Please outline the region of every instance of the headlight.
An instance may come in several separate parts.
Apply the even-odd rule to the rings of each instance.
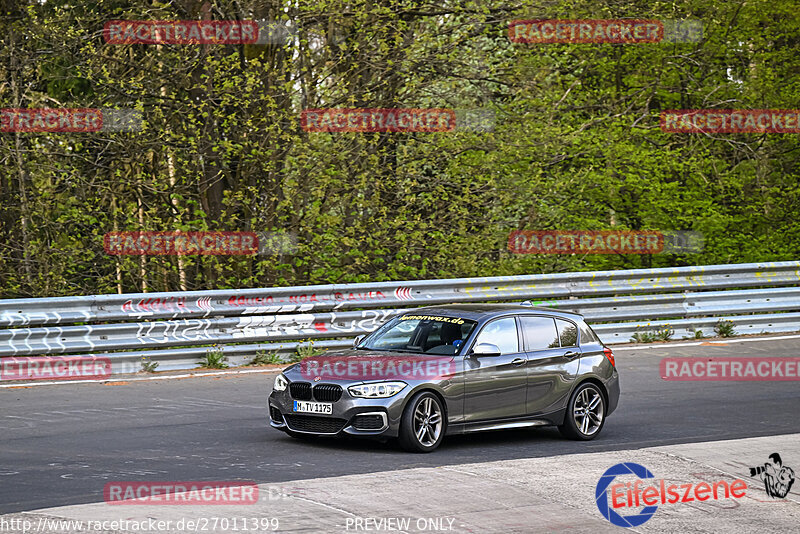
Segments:
[[[276,378],[273,385],[274,391],[282,391],[286,390],[289,382],[284,376],[283,374],[279,374]]]
[[[403,382],[381,382],[377,383],[374,383],[350,386],[348,389],[349,393],[354,397],[365,398],[387,398],[395,395],[405,388],[407,384]]]

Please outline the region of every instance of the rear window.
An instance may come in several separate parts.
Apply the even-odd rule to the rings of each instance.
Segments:
[[[581,344],[600,343],[600,339],[598,337],[594,332],[586,323],[582,322],[580,325],[581,339]]]
[[[520,320],[522,327],[527,350],[532,351],[559,347],[559,339],[554,320],[552,317],[536,316],[521,316]]]
[[[572,322],[560,319],[556,319],[561,346],[562,347],[572,347],[578,345],[578,327]]]

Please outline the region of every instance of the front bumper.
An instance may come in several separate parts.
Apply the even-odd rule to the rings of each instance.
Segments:
[[[410,388],[409,386],[395,396],[388,398],[365,399],[352,397],[347,390],[344,385],[341,398],[333,404],[331,415],[299,413],[294,411],[294,400],[291,396],[289,388],[282,392],[273,391],[268,400],[270,423],[272,427],[281,430],[314,435],[336,436],[345,434],[368,437],[397,437],[399,430],[405,398]],[[365,421],[370,421],[369,429],[363,429]],[[381,428],[376,428],[377,422],[381,422]]]

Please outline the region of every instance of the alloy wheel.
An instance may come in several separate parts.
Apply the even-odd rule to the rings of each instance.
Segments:
[[[432,397],[425,397],[417,405],[414,412],[413,423],[414,434],[418,442],[425,447],[432,447],[438,440],[442,430],[442,410]]]
[[[573,417],[575,425],[580,432],[586,436],[591,436],[598,432],[602,425],[604,414],[604,404],[602,395],[594,386],[590,386],[583,389],[575,398],[573,405]]]

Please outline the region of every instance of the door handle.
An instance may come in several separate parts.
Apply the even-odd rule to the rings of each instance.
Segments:
[[[520,365],[526,362],[526,360],[521,358],[516,358],[510,362],[514,365]]]
[[[569,351],[565,353],[564,354],[563,356],[568,359],[572,359],[580,355],[580,353],[578,352],[573,351]]]

